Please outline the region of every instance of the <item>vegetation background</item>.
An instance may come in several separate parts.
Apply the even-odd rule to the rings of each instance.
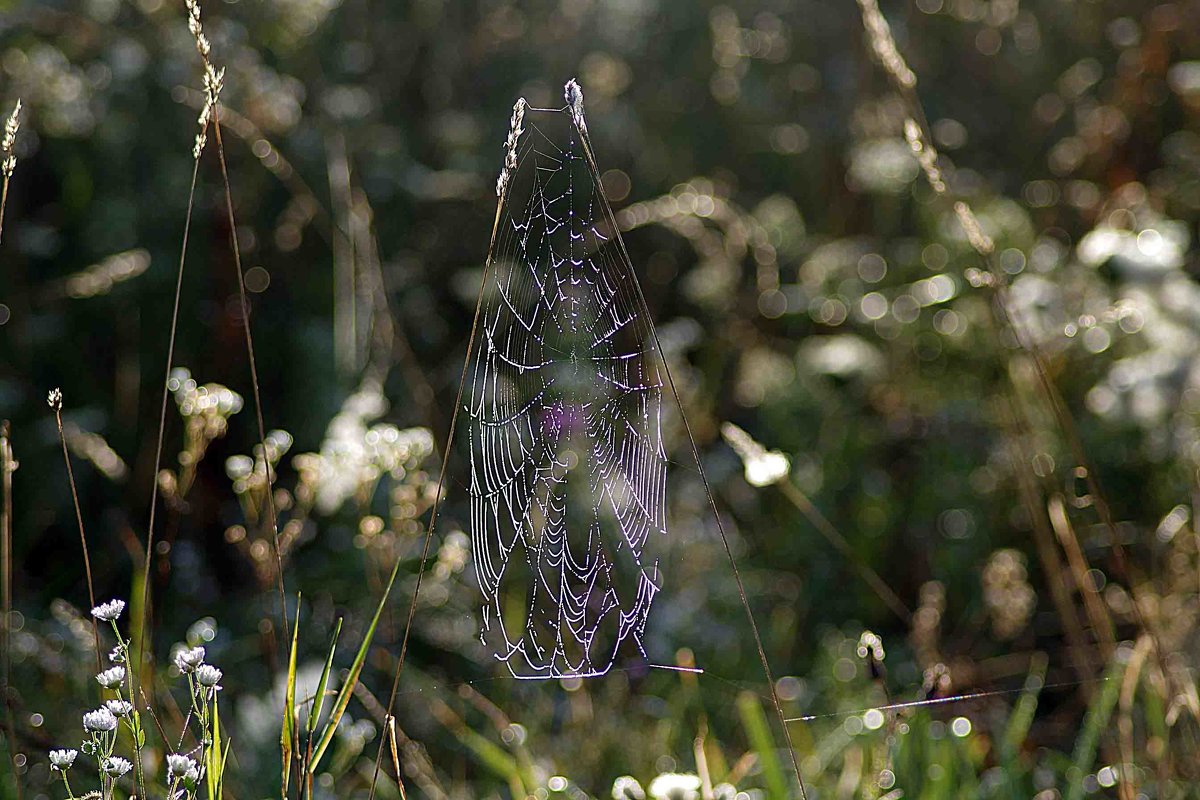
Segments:
[[[904,132],[914,96],[877,59],[858,3],[577,0],[534,3],[346,0],[233,1],[203,7],[215,64],[227,68],[220,110],[267,426],[273,435],[289,614],[300,608],[300,683],[315,684],[337,616],[347,654],[361,641],[395,558],[402,572],[317,794],[366,796],[488,238],[513,99],[557,107],[567,77],[584,85],[590,133],[740,563],[787,714],[819,718],[790,724],[813,797],[1197,796],[1197,469],[1200,464],[1200,258],[1200,3],[1105,0],[918,0],[881,6],[915,83],[948,192],[934,192]],[[0,245],[0,416],[10,420],[13,454],[7,706],[16,732],[0,769],[0,797],[59,797],[44,751],[73,742],[81,713],[96,704],[89,594],[49,390],[59,386],[98,599],[139,597],[168,335],[201,92],[200,65],[182,4],[157,0],[0,1],[0,100],[25,102]],[[793,795],[744,613],[679,430],[669,445],[678,472],[669,501],[677,548],[651,622],[653,645],[669,659],[705,667],[704,677],[624,672],[593,681],[516,684],[479,659],[462,497],[439,524],[396,709],[409,792],[432,797],[609,796],[616,777],[701,772],[696,798],[723,781],[761,797]],[[285,644],[260,476],[248,458],[258,440],[221,173],[210,138],[200,169],[173,365],[220,386],[197,395],[182,373],[169,414],[152,576],[152,651],[165,666],[173,642],[203,643],[226,672],[221,701],[234,756],[225,791],[232,797],[276,797]],[[720,429],[728,421],[791,460],[786,480],[758,487]],[[884,703],[983,691],[997,694],[912,710],[863,714]],[[952,200],[967,202],[994,246],[987,260],[965,234]],[[866,629],[883,637],[887,667],[856,651]],[[154,700],[169,708],[166,669]]]

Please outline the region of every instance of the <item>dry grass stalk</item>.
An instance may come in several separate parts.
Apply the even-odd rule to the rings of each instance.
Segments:
[[[0,654],[0,703],[3,707],[6,743],[18,800],[22,798],[23,788],[18,776],[15,731],[9,697],[12,609],[12,518],[13,512],[12,489],[12,474],[17,465],[13,457],[8,420],[0,422],[0,521],[0,601],[2,605],[0,611],[3,615],[3,650]]]
[[[1106,661],[1111,657],[1116,645],[1112,619],[1097,593],[1092,586],[1088,562],[1066,512],[1065,503],[1061,495],[1055,494],[1047,502],[1048,516],[1066,556],[1071,576],[1080,595],[1090,624],[1101,649],[1102,656]]]
[[[78,495],[64,431],[61,413],[63,404],[63,396],[61,390],[56,388],[48,393],[48,404],[54,412],[61,446],[69,483],[80,539],[90,604],[91,609],[97,606],[90,561],[90,557]],[[100,642],[96,618],[93,614],[91,618],[94,636],[94,653],[98,671],[102,670]]]

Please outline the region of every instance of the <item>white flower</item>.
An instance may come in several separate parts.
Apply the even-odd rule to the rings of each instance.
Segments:
[[[645,800],[646,797],[645,792],[639,782],[632,776],[625,775],[617,778],[612,785],[611,794],[613,800]]]
[[[167,756],[168,773],[175,778],[186,777],[188,773],[196,770],[196,762],[190,757],[180,754],[172,754]]]
[[[130,702],[123,700],[110,700],[105,702],[105,708],[118,717],[124,717],[130,714],[133,710],[133,706]]]
[[[86,731],[94,731],[111,732],[117,727],[118,721],[115,715],[108,708],[101,708],[94,711],[85,713],[83,717],[83,725]]]
[[[131,762],[126,759],[119,757],[111,757],[104,760],[101,765],[101,769],[110,777],[115,778],[119,778],[125,775],[131,770],[132,766]]]
[[[196,669],[196,679],[202,686],[219,688],[218,683],[221,679],[223,674],[221,670],[205,663]]]
[[[92,616],[99,620],[103,621],[112,622],[118,619],[125,609],[126,603],[122,600],[118,599],[114,599],[94,607],[91,611]]]
[[[72,766],[78,753],[76,749],[58,749],[50,751],[49,758],[51,763],[52,769],[64,772]]]
[[[125,663],[125,653],[123,648],[119,645],[110,650],[109,657],[110,661],[115,664],[121,664]]]
[[[175,654],[174,661],[175,665],[181,672],[186,674],[195,672],[196,670],[204,661],[205,651],[203,647],[196,647],[189,649],[181,649]]]
[[[698,800],[701,781],[699,777],[693,774],[663,773],[656,777],[649,785],[650,796],[656,800]]]
[[[118,689],[123,683],[126,676],[126,669],[122,666],[116,666],[103,671],[96,675],[97,682],[103,687],[107,689]]]

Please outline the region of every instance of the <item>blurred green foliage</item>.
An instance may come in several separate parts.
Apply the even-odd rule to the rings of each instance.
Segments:
[[[919,0],[882,6],[911,69],[954,193],[968,200],[994,243],[1016,317],[1043,354],[1116,517],[1123,560],[1076,475],[1076,463],[1025,351],[998,320],[954,211],[932,194],[903,136],[905,111],[870,54],[855,3],[578,0],[537,3],[337,0],[231,1],[203,7],[215,63],[228,67],[222,115],[268,425],[280,474],[288,591],[304,590],[298,681],[315,687],[335,619],[345,614],[344,642],[361,642],[394,558],[405,559],[402,578],[317,789],[325,796],[365,796],[433,486],[495,208],[494,183],[514,97],[557,107],[563,80],[576,75],[586,90],[590,134],[736,549],[789,715],[831,715],[792,725],[808,778],[823,796],[1016,797],[1117,793],[1121,784],[1154,798],[1185,797],[1196,784],[1197,547],[1192,510],[1200,452],[1200,261],[1200,4],[1096,0]],[[0,249],[0,416],[11,420],[15,457],[12,681],[8,696],[25,759],[17,771],[29,797],[52,792],[44,750],[71,742],[93,694],[87,600],[68,488],[45,392],[61,385],[99,598],[138,596],[159,404],[199,102],[199,64],[181,5],[154,0],[40,0],[1,4],[0,101],[26,103]],[[781,782],[754,703],[766,693],[730,573],[679,430],[671,443],[673,553],[650,638],[667,659],[696,660],[705,676],[620,673],[581,685],[507,682],[478,658],[464,497],[447,504],[397,706],[398,746],[415,791],[433,797],[606,796],[616,776],[711,770],[713,782],[769,792]],[[278,719],[285,691],[273,558],[263,534],[253,409],[232,412],[212,431],[171,407],[167,419],[166,502],[152,566],[154,650],[164,664],[172,641],[204,642],[226,673],[222,730],[234,742],[225,780],[230,797],[277,793]],[[220,175],[210,142],[201,166],[174,365],[251,398]],[[791,460],[790,490],[750,486],[719,428],[730,420]],[[863,721],[864,708],[920,698],[925,690],[1010,692]],[[887,672],[873,677],[854,649],[867,626],[888,644]],[[819,508],[853,555],[830,544],[796,502]],[[862,575],[875,571],[913,615],[898,614]],[[1154,648],[1115,646],[1151,633]]]

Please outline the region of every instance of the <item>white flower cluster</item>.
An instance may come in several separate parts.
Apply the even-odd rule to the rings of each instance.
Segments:
[[[126,608],[126,603],[117,598],[93,607],[90,612],[96,621],[109,623],[117,639],[117,644],[108,655],[113,666],[101,670],[94,678],[104,690],[116,693],[117,698],[106,700],[99,708],[85,713],[81,719],[85,737],[79,750],[95,758],[105,795],[110,797],[112,784],[129,773],[133,766],[129,760],[112,755],[117,742],[117,730],[123,721],[136,741],[140,732],[140,725],[132,702],[125,699],[124,692],[129,674],[124,664],[128,661],[128,643],[122,636],[116,623]],[[55,749],[50,751],[49,758],[52,770],[60,773],[70,797],[74,797],[67,774],[74,764],[79,751],[72,749]]]
[[[177,651],[174,656],[174,663],[177,669],[183,674],[193,674],[204,663],[205,651],[204,647],[194,647],[192,648],[182,648]]]
[[[265,439],[266,464],[262,457],[263,445],[255,445],[255,456],[237,455],[228,458],[225,465],[226,473],[232,482],[234,493],[240,496],[251,490],[265,490],[267,483],[267,468],[269,464],[272,474],[279,461],[291,448],[294,440],[291,434],[282,430],[273,430],[268,432]]]
[[[115,622],[123,612],[126,607],[126,603],[122,600],[118,599],[114,599],[94,607],[91,611],[92,616],[100,621],[110,622]]]
[[[117,717],[110,711],[106,708],[102,708],[89,712],[85,713],[83,717],[83,726],[86,731],[105,733],[111,732],[116,729],[118,722]]]
[[[122,666],[115,666],[105,670],[96,675],[96,680],[103,688],[113,690],[118,689],[124,682],[126,675],[126,669]]]
[[[611,789],[611,797],[615,800],[653,800],[700,800],[703,783],[699,776],[689,773],[662,773],[655,777],[645,790],[636,778],[627,775],[616,778]],[[733,800],[737,794],[736,788],[730,784],[722,783],[711,788],[713,800]]]
[[[243,408],[243,398],[237,393],[220,384],[213,383],[198,385],[186,368],[176,368],[171,371],[168,385],[173,394],[181,415],[185,417],[216,417],[226,420]]]
[[[117,624],[126,607],[125,601],[115,599],[95,606],[90,612],[97,621],[109,623],[118,643],[109,654],[110,666],[100,671],[94,678],[104,691],[117,695],[82,716],[84,739],[79,749],[53,749],[48,753],[51,770],[60,775],[70,800],[76,800],[67,773],[74,765],[80,751],[94,759],[100,783],[100,791],[85,793],[82,797],[118,797],[116,784],[133,770],[134,764],[128,759],[114,754],[120,728],[124,725],[139,751],[145,736],[133,699],[129,667],[129,642],[122,634]],[[174,666],[187,677],[190,695],[189,722],[194,721],[201,729],[196,738],[200,743],[194,752],[170,754],[167,758],[169,781],[166,797],[172,800],[196,800],[203,775],[205,751],[215,740],[217,694],[221,689],[222,670],[205,662],[205,648],[197,647],[178,647],[173,657]],[[183,390],[194,391],[194,386]]]
[[[181,778],[186,779],[197,780],[199,775],[198,768],[195,760],[183,754],[172,754],[167,756],[167,760],[168,772],[171,777],[177,779]]]
[[[319,453],[299,454],[293,462],[303,484],[314,493],[318,510],[324,514],[333,513],[348,500],[373,488],[382,475],[387,474],[399,481],[416,468],[433,452],[434,444],[432,434],[424,428],[402,429],[386,422],[368,426],[368,422],[381,416],[387,407],[379,387],[368,387],[351,396],[331,422]]]
[[[127,717],[133,710],[133,704],[124,700],[109,700],[105,702],[104,707],[116,717]]]
[[[49,752],[49,759],[53,770],[65,772],[73,765],[78,753],[76,749],[56,749]]]

